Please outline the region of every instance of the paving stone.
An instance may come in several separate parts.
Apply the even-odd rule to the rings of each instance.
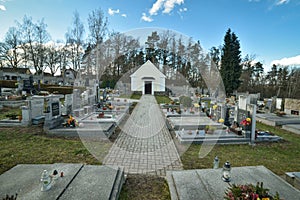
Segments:
[[[143,95],[140,101],[123,127],[121,133],[105,158],[103,163],[107,165],[124,165],[124,163],[131,163],[129,168],[125,164],[125,172],[132,173],[145,173],[149,171],[157,170],[159,169],[164,171],[162,172],[158,172],[160,175],[165,174],[165,169],[176,168],[182,168],[182,164],[175,146],[165,123],[165,117],[161,111],[154,97],[150,95]]]

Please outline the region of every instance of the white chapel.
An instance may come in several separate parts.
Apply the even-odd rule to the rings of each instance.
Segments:
[[[131,91],[139,91],[143,93],[141,94],[149,94],[154,95],[155,92],[164,92],[165,90],[165,80],[166,76],[150,61],[149,60],[137,69],[134,73],[130,75],[131,81]]]

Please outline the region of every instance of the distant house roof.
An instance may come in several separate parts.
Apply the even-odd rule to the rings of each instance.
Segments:
[[[27,74],[31,74],[31,70],[30,72],[29,68],[14,68],[2,67],[4,68],[0,68],[0,72],[1,71],[8,73],[12,73]]]
[[[66,74],[66,72],[72,72],[75,79],[77,77],[77,73],[79,73],[75,70],[70,68],[71,69],[66,69],[64,70],[64,74]]]
[[[159,75],[161,77],[167,78],[166,77],[153,63],[149,60],[148,59],[146,63],[145,63],[137,69],[134,73],[129,76],[132,77],[137,76],[135,75],[139,73],[139,71],[144,71],[142,70],[149,68],[147,69],[151,69],[151,75],[154,74]],[[146,78],[145,76],[144,78]]]

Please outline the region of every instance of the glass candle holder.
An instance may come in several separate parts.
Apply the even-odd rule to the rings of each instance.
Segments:
[[[224,182],[230,182],[231,178],[231,166],[229,162],[228,161],[224,163],[222,171],[222,178]]]

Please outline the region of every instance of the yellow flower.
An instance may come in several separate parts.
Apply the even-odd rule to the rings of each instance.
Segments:
[[[247,123],[248,122],[251,122],[251,118],[246,118]]]
[[[224,119],[220,118],[219,121],[219,123],[223,123],[224,121]]]
[[[216,110],[218,106],[216,105],[214,105],[213,108],[213,110]]]

